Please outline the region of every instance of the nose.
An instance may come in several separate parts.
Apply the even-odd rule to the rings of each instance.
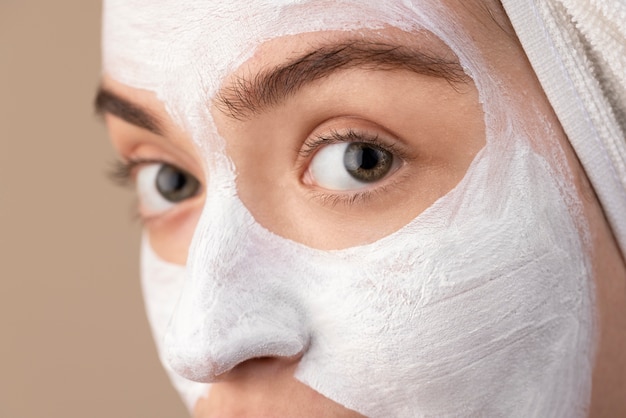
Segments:
[[[258,225],[237,197],[213,193],[207,199],[190,248],[185,283],[164,339],[164,353],[166,361],[177,373],[190,380],[209,383],[219,381],[227,372],[248,360],[262,358],[298,358],[305,351],[309,341],[305,312],[294,291],[295,269],[290,268],[293,262],[280,248],[280,239]]]

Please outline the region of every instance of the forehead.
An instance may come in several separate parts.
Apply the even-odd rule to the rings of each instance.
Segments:
[[[206,111],[207,98],[214,97],[225,77],[254,55],[258,46],[269,40],[296,34],[325,31],[353,31],[359,29],[379,30],[391,26],[407,32],[413,32],[425,29],[433,33],[452,49],[463,63],[474,54],[470,38],[459,34],[485,25],[471,25],[468,16],[476,16],[475,2],[460,2],[455,0],[389,1],[319,1],[297,0],[250,1],[162,0],[104,0],[103,57],[105,75],[126,85],[154,92],[177,122],[184,124],[185,119],[203,117],[196,112]]]
[[[214,83],[251,56],[255,47],[267,40],[281,36],[324,30],[347,30],[359,28],[366,22],[369,28],[381,27],[386,24],[397,26],[405,23],[395,8],[388,8],[384,16],[380,16],[380,6],[345,2],[281,1],[244,2],[240,1],[219,2],[191,0],[183,1],[144,1],[110,0],[105,2],[104,19],[104,58],[105,70],[114,78],[131,85],[152,90],[163,82],[163,78],[175,73],[194,71],[201,75],[210,93],[218,87]]]

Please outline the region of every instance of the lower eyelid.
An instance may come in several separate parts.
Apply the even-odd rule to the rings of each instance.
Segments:
[[[142,212],[139,202],[137,205],[138,207],[138,216],[141,223],[148,227],[155,226],[162,223],[176,222],[177,218],[186,218],[190,213],[201,209],[204,198],[204,189],[201,187],[196,195],[185,200],[175,204],[171,208],[164,212],[151,215],[147,215]]]
[[[405,161],[400,161],[400,166],[378,183],[374,183],[371,187],[367,187],[363,189],[350,191],[337,191],[327,190],[319,187],[315,187],[308,186],[307,194],[311,199],[316,200],[322,204],[332,207],[342,204],[346,206],[364,204],[380,195],[391,191],[396,188],[399,188],[402,183],[409,179],[411,175],[409,172],[402,173],[398,173],[406,163]]]
[[[309,193],[310,198],[318,201],[325,206],[334,207],[340,204],[348,207],[360,204],[364,204],[373,199],[378,195],[386,192],[395,185],[392,184],[385,185],[352,192],[332,193],[334,192],[323,191],[318,189],[310,190]]]

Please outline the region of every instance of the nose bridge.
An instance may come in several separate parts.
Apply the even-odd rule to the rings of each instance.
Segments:
[[[279,260],[282,256],[274,244],[280,239],[260,227],[231,190],[225,189],[207,191],[207,199],[190,249],[184,286],[164,340],[164,356],[174,370],[188,379],[204,382],[218,381],[220,375],[249,359],[263,357],[291,357],[302,353],[308,343],[305,313],[300,305],[289,275],[290,268]]]

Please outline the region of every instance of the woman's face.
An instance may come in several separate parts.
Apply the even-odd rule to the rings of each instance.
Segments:
[[[564,416],[581,416],[589,403],[593,346],[593,294],[587,209],[579,197],[580,182],[566,139],[498,5],[487,2],[448,1],[358,6],[349,2],[225,5],[155,2],[147,6],[111,1],[105,3],[105,76],[98,104],[105,111],[113,142],[127,166],[122,170],[136,181],[140,199],[139,211],[145,223],[143,276],[146,304],[162,358],[187,403],[200,416],[394,416],[433,415],[541,416],[558,410]]]

